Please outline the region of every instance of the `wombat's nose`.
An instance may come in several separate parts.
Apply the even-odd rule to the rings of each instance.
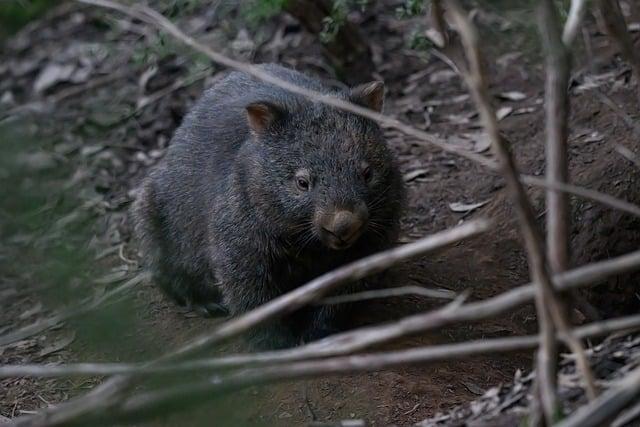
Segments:
[[[323,229],[339,239],[342,244],[351,244],[358,236],[364,224],[363,219],[359,216],[348,210],[341,210],[334,213],[329,220],[323,225]]]

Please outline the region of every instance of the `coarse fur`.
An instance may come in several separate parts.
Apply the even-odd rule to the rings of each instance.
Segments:
[[[404,190],[401,177],[379,127],[372,121],[309,100],[253,78],[245,73],[233,72],[205,92],[175,134],[165,156],[144,181],[132,211],[135,228],[145,260],[161,288],[181,304],[195,305],[213,310],[221,304],[233,314],[246,312],[336,267],[391,246],[397,238],[399,217],[404,199]],[[255,332],[252,341],[258,347],[284,347],[323,336],[337,328],[340,306],[310,306]],[[366,106],[380,107],[381,99],[372,98],[370,88],[384,89],[372,86],[343,91],[332,91],[317,81],[296,71],[272,64],[259,65],[262,70],[303,87],[338,96]],[[364,226],[357,237],[344,248],[335,249],[330,242],[334,237],[326,223],[338,212],[352,212]]]

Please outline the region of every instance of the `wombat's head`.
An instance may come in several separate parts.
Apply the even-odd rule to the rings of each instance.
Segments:
[[[290,242],[301,249],[318,241],[332,250],[343,250],[359,242],[370,245],[376,241],[387,242],[395,237],[400,207],[403,196],[402,181],[379,127],[372,121],[316,103],[291,97],[278,104],[271,102],[254,102],[246,107],[248,124],[251,131],[249,170],[250,196],[254,199],[256,207],[277,224]],[[385,86],[380,82],[373,82],[336,95],[379,112],[382,108]]]

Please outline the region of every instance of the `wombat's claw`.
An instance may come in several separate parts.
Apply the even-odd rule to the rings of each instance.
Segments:
[[[204,317],[224,317],[229,315],[228,309],[223,305],[219,303],[213,302],[206,302],[208,303],[193,305],[192,307],[193,311]]]

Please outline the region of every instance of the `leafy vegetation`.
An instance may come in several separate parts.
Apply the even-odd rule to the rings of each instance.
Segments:
[[[0,4],[0,40],[18,30],[30,21],[40,16],[57,3],[49,0],[3,0]]]

